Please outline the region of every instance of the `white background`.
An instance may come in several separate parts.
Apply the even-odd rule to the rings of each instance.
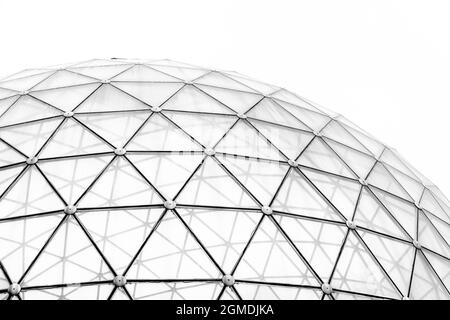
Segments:
[[[343,114],[382,141],[395,148],[420,171],[438,185],[446,195],[450,197],[450,122],[450,2],[429,0],[325,1],[272,1],[254,0],[199,1],[75,0],[0,0],[0,78],[27,67],[37,67],[98,57],[157,58],[168,58],[218,69],[235,70],[264,81],[285,87],[332,110]]]

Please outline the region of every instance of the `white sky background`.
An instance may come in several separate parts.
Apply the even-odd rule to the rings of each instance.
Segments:
[[[219,69],[234,70],[261,80],[284,87],[347,117],[382,141],[395,148],[415,167],[434,182],[450,197],[450,1],[415,0],[339,1],[334,0],[294,1],[233,0],[219,1],[208,0],[202,1],[72,0],[0,0],[0,77],[28,68],[101,57],[146,58],[167,58]]]

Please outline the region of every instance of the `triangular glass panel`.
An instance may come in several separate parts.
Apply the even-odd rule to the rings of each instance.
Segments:
[[[204,250],[182,222],[170,211],[168,211],[161,222],[150,236],[143,248],[127,273],[127,277],[135,279],[186,279],[219,278],[220,272]]]
[[[88,129],[84,127],[76,121],[68,118],[58,129],[42,150],[39,155],[40,158],[73,156],[89,154],[93,153],[110,152],[112,151],[112,147],[108,145],[105,141],[103,141]]]
[[[414,274],[412,278],[411,286],[409,296],[411,299],[418,300],[446,300],[450,299],[450,295],[442,283],[434,272],[430,267],[428,263],[424,257],[423,258],[422,252],[418,251],[416,255],[415,263],[414,268]]]
[[[428,261],[436,272],[446,287],[449,292],[450,289],[450,260],[444,258],[438,255],[429,252],[425,250],[421,252],[424,254]]]
[[[16,166],[18,167],[13,167],[0,170],[0,196],[6,190],[23,169],[23,166]]]
[[[276,103],[280,105],[298,119],[300,120],[312,130],[318,132],[331,120],[331,118],[321,113],[306,109],[280,100],[276,100]]]
[[[331,283],[333,288],[384,297],[398,299],[402,297],[400,293],[395,287],[388,277],[385,275],[377,261],[373,258],[371,254],[354,234],[350,231],[337,264]]]
[[[229,174],[216,163],[211,157],[207,157],[204,161],[202,165],[191,178],[177,199],[177,203],[187,204],[213,206],[230,207],[257,207],[256,202],[252,200],[245,190],[240,187],[238,183],[233,180]]]
[[[449,245],[450,243],[450,231],[449,224],[443,221],[432,214],[427,212],[423,211],[426,215],[427,217],[440,234]]]
[[[234,117],[229,116],[217,115],[173,112],[165,112],[166,116],[204,146],[207,147],[213,147],[225,134],[236,121]]]
[[[219,264],[226,274],[230,274],[232,270],[242,253],[262,215],[254,212],[235,211],[211,209],[177,209],[182,218],[215,260]]]
[[[277,216],[275,218],[291,240],[324,282],[328,282],[330,276],[333,269],[347,231],[346,227],[340,225],[304,219],[299,219],[286,216]]]
[[[234,114],[233,110],[232,110],[215,99],[206,94],[202,91],[192,85],[186,85],[174,95],[167,101],[161,107],[166,110],[176,110],[194,112],[214,113],[225,114]]]
[[[99,83],[90,84],[70,87],[68,88],[59,88],[32,92],[31,95],[53,106],[65,111],[70,111],[74,109],[92,93],[99,87]]]
[[[108,280],[112,280],[112,274],[105,262],[93,245],[76,220],[72,217],[68,217],[64,223],[59,228],[53,237],[38,258],[24,279],[24,286],[30,286],[75,283]]]
[[[411,238],[415,238],[417,233],[417,210],[415,206],[408,202],[373,188],[371,189],[376,196],[387,209],[391,214],[409,234]]]
[[[427,189],[425,189],[423,193],[423,195],[420,201],[420,206],[421,206],[426,210],[430,212],[436,216],[449,224],[450,224],[450,212],[449,210],[448,214],[444,211],[440,203],[438,203],[436,199],[431,192]]]
[[[367,180],[368,183],[384,191],[391,193],[404,199],[410,201],[414,201],[410,196],[394,177],[387,170],[379,161],[374,167],[370,173]]]
[[[300,97],[285,89],[281,89],[271,94],[271,97],[275,98],[278,100],[284,101],[310,110],[316,112],[323,113],[323,112],[304,99]]]
[[[17,92],[16,91],[2,88],[0,88],[0,99],[2,99],[2,101],[0,101],[0,105],[2,105],[3,99],[9,98],[17,94]],[[0,107],[0,109],[1,111],[2,109],[2,107]],[[0,111],[0,115],[2,112]],[[1,87],[1,83],[0,85]]]
[[[365,179],[373,167],[376,161],[373,157],[361,152],[329,139],[325,138],[324,139],[326,142],[338,155],[358,176],[360,178]]]
[[[118,89],[112,85],[108,84],[104,84],[85,100],[75,109],[77,113],[82,112],[95,112],[118,111],[141,110],[150,110],[150,107],[128,94]]]
[[[19,99],[19,97],[17,96],[13,96],[15,97],[12,97],[0,100],[0,119],[2,115],[7,112],[8,109],[13,105],[15,101]]]
[[[126,146],[128,150],[143,151],[198,151],[203,148],[188,135],[167,119],[159,114],[154,113],[138,131],[131,141]]]
[[[385,210],[373,197],[371,193],[365,188],[363,188],[353,221],[359,226],[396,237],[401,239],[410,240],[410,237],[403,230],[393,218],[390,213]]]
[[[438,202],[441,207],[441,208],[450,218],[450,202],[448,199],[437,186],[433,185],[432,186],[428,186],[427,189],[431,191],[432,197]]]
[[[416,180],[419,180],[407,165],[402,162],[394,151],[391,150],[386,148],[383,152],[379,160],[387,164],[405,174]]]
[[[7,89],[9,89],[19,91],[25,91],[30,89],[34,86],[42,81],[55,72],[53,71],[48,71],[50,72],[45,72],[33,75],[0,82],[0,87]]]
[[[225,156],[217,156],[220,162],[256,197],[262,204],[266,205],[270,204],[274,196],[289,168],[287,165],[274,161],[254,160],[238,157]]]
[[[61,200],[47,182],[39,171],[34,166],[28,168],[10,189],[2,196],[0,203],[0,218],[23,216],[45,212],[58,210],[62,210],[65,206]]]
[[[270,219],[265,218],[257,230],[234,273],[234,277],[239,280],[254,280],[264,282],[268,282],[285,283],[303,285],[318,285],[316,278],[291,245]]]
[[[20,162],[23,162],[25,159],[25,157],[19,153],[19,152],[12,148],[8,145],[0,140],[0,167]]]
[[[260,93],[264,95],[268,95],[273,93],[278,90],[279,90],[279,87],[278,87],[265,83],[252,79],[233,73],[227,73],[227,76],[251,88],[255,91]]]
[[[340,124],[358,140],[365,148],[369,150],[374,157],[377,158],[381,155],[385,147],[383,144],[368,134],[359,129],[354,128],[354,125],[350,126],[347,120],[341,116],[339,119]]]
[[[163,202],[160,197],[128,161],[122,157],[117,157],[110,165],[81,200],[78,207],[95,207],[126,206],[146,205]]]
[[[102,253],[117,273],[122,274],[125,269],[149,234],[162,213],[163,209],[143,209],[139,210],[125,210],[103,211],[92,211],[79,213],[78,215],[81,221]]]
[[[158,71],[150,67],[140,64],[138,64],[127,70],[112,78],[113,81],[121,81],[154,82],[175,82],[180,80],[167,74]]]
[[[320,132],[326,137],[330,139],[355,149],[364,153],[371,154],[369,150],[368,150],[351,134],[336,121],[332,119]]]
[[[330,147],[320,138],[316,137],[308,146],[301,155],[298,160],[298,163],[304,166],[313,168],[343,176],[352,178],[356,178],[355,176],[346,165]]]
[[[152,184],[160,192],[168,199],[173,199],[178,192],[187,181],[191,175],[203,160],[203,155],[199,154],[182,154],[170,153],[166,154],[160,153],[155,154],[146,154],[142,155],[136,154],[130,154],[128,157],[130,160],[139,170]]]
[[[203,69],[199,69],[180,67],[171,66],[155,65],[151,65],[151,67],[157,70],[165,73],[172,76],[185,81],[191,81],[209,72],[209,70]]]
[[[198,78],[194,82],[197,84],[219,87],[224,88],[236,90],[250,92],[255,92],[254,90],[247,86],[234,80],[227,76],[223,74],[216,71],[212,71]]]
[[[239,120],[227,133],[224,138],[220,141],[215,149],[218,152],[265,159],[286,161],[286,159],[266,138],[250,125]]]
[[[315,136],[308,132],[291,128],[286,127],[267,123],[255,120],[249,120],[252,125],[263,135],[266,137],[270,137],[270,142],[275,146],[282,152],[290,159],[292,160],[296,159],[313,138]]]
[[[69,65],[72,67],[93,67],[104,66],[125,65],[129,63],[121,61],[123,59],[119,59],[113,58],[115,59],[91,59],[84,61],[72,64]]]
[[[218,100],[227,106],[232,109],[237,113],[245,113],[259,101],[264,97],[258,94],[245,92],[226,89],[209,86],[201,85],[197,85],[200,89]]]
[[[364,241],[376,258],[386,271],[400,290],[404,296],[407,296],[414,258],[415,250],[412,244],[400,241],[394,240],[390,238],[373,234],[369,232],[358,231]]]
[[[268,98],[265,98],[259,102],[249,111],[245,114],[248,116],[256,119],[265,121],[294,128],[299,129],[310,131],[310,129],[304,123],[300,121],[291,114],[285,110],[278,104],[277,104],[272,100]]]
[[[8,80],[23,78],[48,72],[53,70],[50,68],[28,68],[12,74],[5,77],[1,78],[1,82]]]
[[[24,124],[0,129],[0,137],[18,150],[25,154],[28,157],[33,157],[53,133],[61,122],[61,119],[50,119],[52,120],[47,120]]]
[[[0,126],[6,126],[21,123],[37,120],[48,118],[60,115],[62,115],[62,111],[55,108],[29,96],[23,96],[18,99],[0,118]]]
[[[450,247],[448,243],[444,239],[425,215],[420,211],[418,217],[419,218],[418,227],[418,240],[421,246],[425,247],[431,250],[448,258],[450,258]]]
[[[62,215],[45,215],[47,216],[36,217],[25,219],[7,221],[0,223],[0,259],[12,282],[17,282],[33,260],[62,219]]]
[[[419,202],[422,196],[424,189],[424,188],[423,184],[414,179],[398,170],[386,164],[385,163],[385,168],[391,173],[395,180],[399,182],[399,183],[405,190],[408,194],[415,202]]]
[[[148,60],[148,65],[167,66],[175,68],[182,68],[201,69],[205,69],[195,65],[170,59],[165,58],[167,59],[158,59]]]
[[[60,194],[68,204],[74,204],[85,190],[89,187],[94,180],[107,165],[113,156],[105,156],[103,157],[87,157],[63,159],[54,161],[46,161],[40,162],[39,166],[47,178],[58,191]]]
[[[302,171],[308,178],[320,191],[348,220],[352,219],[360,192],[361,188],[360,184],[349,179],[345,179],[311,170],[306,169],[302,169]]]
[[[33,95],[35,90],[46,90],[54,88],[69,87],[93,83],[94,82],[98,82],[96,79],[72,72],[65,70],[59,70],[43,81],[34,87],[33,88]]]
[[[122,148],[150,115],[150,113],[143,111],[138,112],[127,112],[103,114],[90,114],[78,115],[77,118],[84,124],[104,139],[117,148]]]
[[[69,70],[78,73],[91,77],[101,80],[108,80],[122,72],[131,67],[130,65],[126,65],[122,64],[122,65],[97,66],[87,67],[78,67],[69,68]]]
[[[344,219],[337,213],[331,207],[317,191],[295,170],[291,170],[280,189],[272,205],[272,209],[306,217],[311,217],[338,221],[342,221]]]
[[[126,92],[136,98],[144,102],[153,107],[158,107],[162,104],[178,91],[184,84],[178,83],[138,83],[118,82],[113,85]]]

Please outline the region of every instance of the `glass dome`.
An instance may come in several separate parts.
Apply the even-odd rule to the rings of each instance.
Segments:
[[[412,167],[392,148],[380,142],[342,116],[331,112],[285,89],[254,80],[235,72],[212,70],[167,60],[145,61],[118,59],[96,60],[67,65],[22,71],[0,81],[0,299],[448,299],[450,286],[450,203],[439,189]]]

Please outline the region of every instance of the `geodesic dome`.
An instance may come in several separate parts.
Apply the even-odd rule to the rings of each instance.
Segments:
[[[450,204],[440,190],[401,158],[395,150],[384,145],[340,115],[334,114],[284,89],[254,80],[234,72],[217,71],[166,60],[148,61],[112,59],[90,61],[48,68],[25,70],[0,81],[0,299],[424,299],[448,299],[450,286]]]

